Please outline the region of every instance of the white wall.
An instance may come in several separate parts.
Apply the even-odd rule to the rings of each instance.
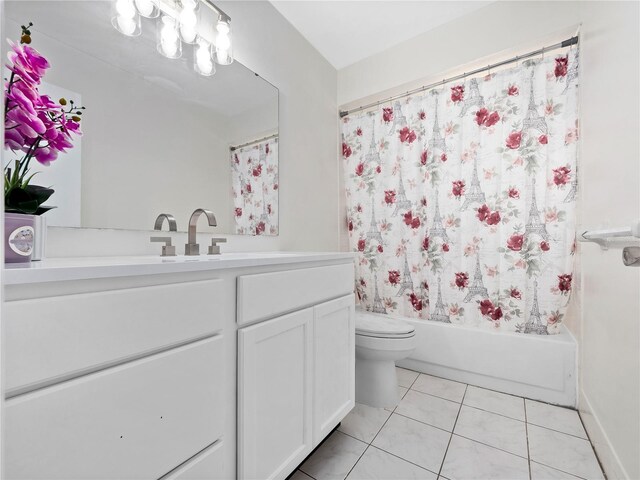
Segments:
[[[223,248],[227,251],[240,250],[338,250],[338,200],[337,97],[337,71],[267,2],[261,1],[216,2],[232,19],[235,58],[280,89],[279,127],[280,197],[280,235],[276,237],[259,237],[244,239],[232,236]],[[78,255],[80,251],[86,255],[109,255],[121,249],[125,241],[136,239],[130,246],[130,253],[154,253],[158,249],[149,246],[147,235],[139,235],[134,232],[103,232],[57,229],[50,230],[48,256]],[[187,219],[179,218],[183,225]]]
[[[639,2],[546,2],[525,1],[521,2],[498,2],[338,71],[338,105],[354,106],[458,73],[571,36],[581,23],[581,77],[580,81],[582,150],[580,161],[581,193],[578,216],[584,226],[590,228],[607,225],[625,225],[640,218],[639,76]],[[579,340],[581,372],[580,407],[583,419],[609,478],[640,478],[640,298],[640,270],[622,266],[619,249],[603,252],[594,245],[580,245],[576,283],[581,289],[572,301],[568,325]]]

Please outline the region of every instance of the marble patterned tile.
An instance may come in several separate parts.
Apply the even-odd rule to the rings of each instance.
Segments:
[[[529,424],[528,429],[529,448],[531,460],[580,477],[592,480],[599,479],[604,479],[604,477],[592,447],[589,441],[569,435],[533,425]]]
[[[438,472],[442,463],[451,435],[445,431],[399,415],[394,414],[390,418],[375,439],[372,445],[396,456],[434,472]]]
[[[411,388],[418,391],[461,403],[466,389],[466,384],[461,383],[442,378],[424,374],[420,374],[418,378],[414,383]]]
[[[297,470],[290,476],[289,476],[287,480],[313,480],[313,478],[303,472],[299,471],[301,470]]]
[[[460,437],[454,434],[448,449],[442,469],[441,475],[452,480],[529,480],[529,468],[527,460],[495,448]]]
[[[395,413],[411,418],[448,431],[452,430],[460,407],[457,403],[437,397],[411,390],[410,389],[396,408]]]
[[[438,475],[374,447],[369,447],[346,479],[349,480],[436,480]]]
[[[544,465],[539,464],[535,462],[530,462],[531,474],[531,480],[577,480],[580,478],[569,474]]]
[[[356,403],[354,408],[343,420],[338,430],[366,443],[370,443],[392,413],[382,408],[376,408],[361,404]]]
[[[367,448],[367,444],[349,436],[339,431],[335,431],[299,468],[301,471],[317,480],[343,480]]]
[[[398,385],[406,388],[410,388],[413,383],[420,374],[417,372],[410,370],[398,367],[396,367],[396,371],[398,380]]]
[[[493,391],[473,386],[468,386],[463,402],[464,404],[523,421],[525,420],[524,402],[523,398]]]
[[[525,458],[528,458],[526,423],[500,415],[463,405],[455,425],[454,433],[467,438],[471,439]]]
[[[397,387],[398,391],[398,396],[400,402],[404,397],[408,391],[408,388],[407,388],[399,386]],[[392,412],[394,411],[397,405],[396,406],[390,407],[385,407],[385,410]]]
[[[525,404],[528,423],[555,430],[585,439],[588,438],[585,431],[577,411],[526,399]]]

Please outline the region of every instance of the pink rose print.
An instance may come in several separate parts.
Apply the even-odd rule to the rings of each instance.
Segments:
[[[378,245],[377,250],[379,253],[383,253],[383,247],[382,245]]]
[[[486,222],[489,225],[497,225],[500,221],[501,219],[500,214],[498,211],[494,211],[487,217]]]
[[[448,244],[447,243],[443,243],[441,248],[442,248],[443,253],[444,252],[449,252],[450,248]]]
[[[388,272],[388,279],[390,284],[393,285],[397,285],[400,279],[400,272],[397,270],[391,270],[389,271]]]
[[[510,297],[513,298],[520,300],[522,298],[521,293],[517,288],[511,288],[510,291]]]
[[[485,204],[484,203],[477,211],[477,218],[482,222],[486,221],[490,214],[491,213],[489,207]]]
[[[490,127],[496,124],[500,119],[500,118],[499,114],[495,111],[494,110],[487,118],[484,123],[485,126]]]
[[[265,153],[268,155],[270,151],[270,150],[268,142],[265,146]]]
[[[259,222],[255,229],[256,233],[256,235],[260,235],[265,232],[266,227],[265,223],[261,221],[262,222]]]
[[[548,242],[544,241],[543,240],[540,244],[540,249],[545,252],[550,250],[550,246]]]
[[[448,158],[446,154],[447,153],[442,153],[441,156],[441,160],[442,162],[446,162]]]
[[[520,131],[513,131],[508,137],[506,141],[506,146],[511,149],[518,149],[520,146],[522,138],[522,132]]]
[[[379,164],[376,168],[375,172],[379,174],[380,172],[381,174],[381,167]]]
[[[563,166],[553,170],[554,175],[553,179],[555,186],[561,186],[569,183],[571,170],[567,166]]]
[[[551,209],[547,209],[545,212],[545,221],[546,223],[550,223],[554,222],[558,220],[558,214],[557,210],[555,208]]]
[[[356,135],[358,136],[362,136],[363,132],[361,128],[359,126],[356,131]]]
[[[262,171],[262,165],[258,165],[257,167],[252,170],[252,174],[254,177],[258,177],[261,175]]]
[[[564,274],[558,276],[558,289],[559,289],[561,293],[566,295],[571,289],[572,278],[572,274]]]
[[[462,180],[452,181],[452,194],[456,197],[460,197],[464,194],[465,182]]]
[[[462,85],[458,85],[451,87],[451,100],[456,103],[462,101],[464,98],[464,86]]]
[[[508,192],[508,194],[509,198],[518,199],[520,198],[519,192],[516,188],[512,187],[511,187]]]
[[[247,183],[245,187],[245,190],[249,193],[253,192],[252,191],[252,188],[250,183]]]
[[[413,308],[417,311],[421,311],[423,307],[423,305],[422,300],[415,295],[413,292],[408,295]]]
[[[422,243],[422,249],[426,251],[429,249],[430,240],[428,236],[425,236]]]
[[[556,78],[558,78],[566,76],[568,68],[568,55],[562,57],[557,57],[555,60],[555,66],[554,73]]]
[[[235,208],[235,216],[237,217],[241,217],[243,212],[242,208],[237,208],[239,207]]]
[[[517,96],[519,93],[519,88],[515,85],[509,85],[507,92],[509,96]]]
[[[550,325],[555,325],[559,320],[560,322],[561,317],[560,313],[556,311],[557,312],[552,312],[552,314],[548,317],[547,322]]]
[[[406,225],[411,226],[412,229],[416,229],[420,227],[420,219],[417,217],[413,217],[412,215],[412,211],[408,211],[408,212],[404,214],[404,222]]]
[[[394,204],[396,200],[396,194],[395,190],[385,190],[385,203],[388,205]]]
[[[422,152],[420,158],[421,163],[423,166],[426,165],[428,157],[428,151],[426,150]]]
[[[386,123],[388,123],[393,120],[393,109],[389,107],[385,107],[384,109],[383,107],[383,121]]]
[[[476,112],[476,121],[479,126],[482,126],[485,122],[489,116],[489,111],[485,108],[481,108],[480,110]]]
[[[548,143],[548,139],[547,135],[543,135],[545,134],[538,136],[538,142],[543,145],[549,144]]]
[[[479,302],[479,308],[482,315],[487,315],[493,312],[494,308],[494,306],[491,300],[487,299]]]
[[[366,244],[364,239],[359,239],[357,245],[358,251],[363,252],[365,248]]]
[[[356,166],[355,173],[358,176],[362,176],[364,172],[364,164],[362,163],[360,163]]]
[[[524,235],[516,234],[514,234],[509,238],[507,242],[507,246],[510,250],[515,251],[520,251],[522,248],[524,240]]]
[[[419,113],[419,119],[421,120],[425,120],[426,118],[426,114],[425,112],[421,110]]]
[[[501,308],[502,307],[498,307],[494,309],[494,310],[490,315],[491,319],[495,321],[499,320],[503,315]]]
[[[409,129],[408,127],[403,127],[399,132],[399,137],[401,142],[406,142],[411,143],[417,139],[416,135],[414,131]]]
[[[353,226],[353,222],[354,221],[350,220],[348,222],[348,229],[350,232],[353,231],[354,225]]]
[[[455,285],[461,290],[467,287],[469,278],[468,273],[464,272],[457,272],[459,273],[455,273]]]
[[[577,128],[570,128],[567,132],[565,136],[565,145],[568,145],[575,142],[578,138],[578,132]]]
[[[350,146],[345,142],[343,142],[342,147],[342,154],[345,159],[350,157],[352,153],[352,150]]]

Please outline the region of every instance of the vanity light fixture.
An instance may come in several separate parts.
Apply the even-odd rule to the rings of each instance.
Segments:
[[[209,0],[113,0],[112,24],[120,32],[128,36],[138,36],[141,32],[141,17],[152,19],[159,17],[157,21],[157,48],[159,53],[168,58],[175,59],[182,57],[182,43],[193,45],[194,70],[202,76],[211,76],[216,72],[215,64],[228,65],[233,62],[233,56],[231,34],[231,18]],[[201,11],[202,4],[211,9],[215,15],[211,18],[213,28],[205,28],[205,16]]]

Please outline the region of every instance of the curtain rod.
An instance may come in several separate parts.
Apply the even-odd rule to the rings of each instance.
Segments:
[[[578,36],[575,36],[550,46],[543,47],[537,50],[521,55],[468,72],[417,88],[382,100],[348,110],[339,112],[340,119],[351,113],[364,110],[427,90],[431,89],[449,82],[461,79],[498,67],[512,63],[538,55],[543,54],[548,51],[570,46],[578,43]]]
[[[241,148],[274,138],[278,138],[279,135],[280,134],[276,133],[271,135],[251,141],[235,146],[231,146],[229,147],[230,151],[234,151]]]

